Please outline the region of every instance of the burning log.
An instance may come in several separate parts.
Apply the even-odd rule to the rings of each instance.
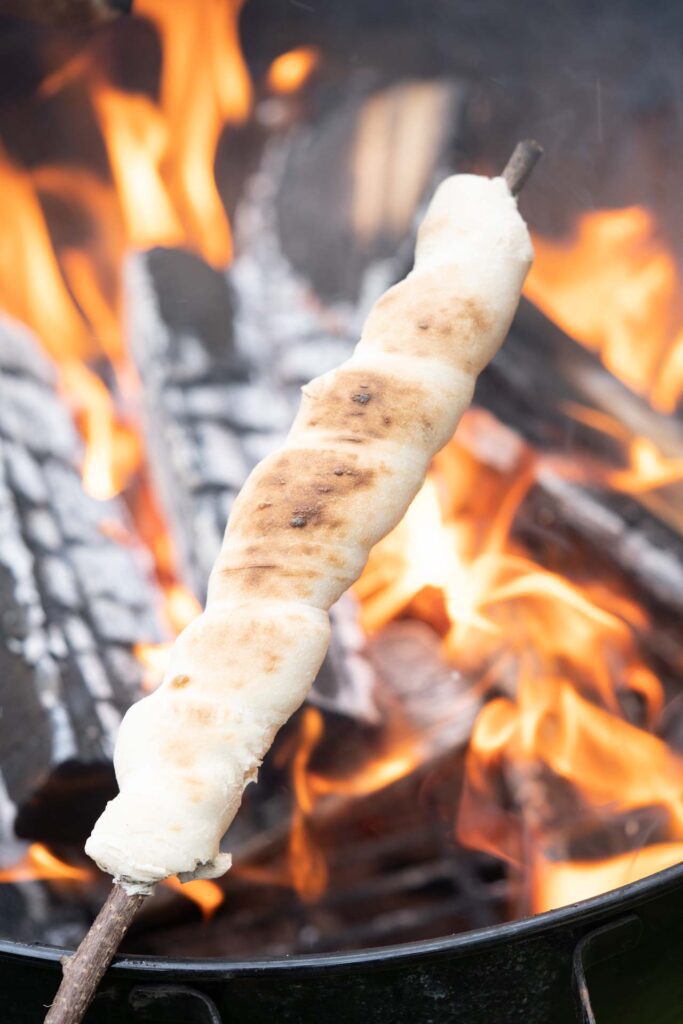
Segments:
[[[648,490],[648,479],[633,484],[632,493],[611,487],[604,460],[622,457],[639,437],[652,444],[663,458],[683,459],[683,431],[677,422],[657,412],[610,374],[597,357],[575,343],[538,311],[523,301],[506,345],[482,376],[477,389],[477,401],[541,451],[540,468],[517,528],[533,543],[534,535],[551,529],[588,549],[609,574],[615,575],[664,619],[683,610],[683,523],[680,516],[679,486]],[[578,473],[579,457],[596,471]],[[564,455],[571,441],[572,462]],[[615,423],[616,438],[608,430]]]
[[[282,409],[278,417],[277,400],[249,382],[247,364],[235,347],[234,335],[235,297],[227,279],[195,255],[177,250],[157,249],[131,257],[127,269],[128,332],[131,352],[141,376],[145,436],[153,482],[161,500],[178,553],[182,575],[198,597],[203,600],[209,573],[231,505],[250,468],[244,450],[243,435],[282,428]]]
[[[0,618],[3,627],[0,648],[0,685],[3,713],[0,722],[0,772],[9,797],[16,806],[16,831],[27,838],[81,840],[113,788],[112,751],[121,716],[140,695],[141,672],[132,652],[133,645],[162,639],[157,595],[144,558],[132,542],[114,539],[129,536],[129,523],[120,502],[97,503],[84,492],[78,470],[81,447],[68,412],[56,392],[53,372],[24,328],[5,319],[0,327],[0,505],[3,526],[0,547]]]

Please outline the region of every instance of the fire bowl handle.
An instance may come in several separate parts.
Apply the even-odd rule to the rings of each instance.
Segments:
[[[132,990],[129,997],[129,1006],[134,1012],[136,1020],[146,1024],[161,1024],[170,1020],[181,1020],[187,1024],[223,1024],[221,1016],[213,1000],[205,994],[195,989],[179,985],[160,985],[156,986],[139,986]]]
[[[640,940],[642,925],[637,915],[632,914],[595,929],[581,937],[574,950],[572,960],[572,988],[575,1004],[578,1024],[597,1024],[591,1003],[586,976],[587,969],[616,955],[635,948]]]

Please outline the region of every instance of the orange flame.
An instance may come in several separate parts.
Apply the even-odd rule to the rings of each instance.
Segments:
[[[60,385],[84,437],[83,486],[93,497],[105,500],[121,492],[134,477],[138,531],[151,546],[166,599],[168,619],[173,632],[179,632],[201,609],[189,590],[180,583],[167,527],[143,472],[143,445],[138,424],[130,420],[130,411],[139,407],[137,374],[126,351],[121,327],[120,272],[126,248],[186,244],[198,250],[215,266],[224,266],[231,256],[230,228],[214,178],[216,148],[225,123],[243,123],[251,108],[251,85],[239,45],[237,21],[243,0],[139,0],[135,12],[150,19],[160,34],[162,59],[159,102],[146,95],[125,92],[111,85],[89,48],[42,84],[38,97],[54,97],[62,88],[80,85],[88,92],[107,151],[114,188],[79,168],[41,167],[29,174],[18,169],[0,152],[0,209],[5,227],[0,248],[0,306],[32,327],[57,362]],[[43,193],[65,205],[88,230],[82,247],[54,248],[39,196]],[[138,652],[146,667],[146,686],[156,685],[168,645],[142,646]],[[103,378],[115,380],[116,388],[110,392]]]
[[[46,881],[70,881],[86,883],[96,881],[97,873],[94,868],[74,866],[60,859],[42,843],[32,843],[21,860],[9,868],[0,870],[0,884],[9,883],[18,883],[41,880]],[[165,880],[160,884],[180,893],[198,905],[205,920],[210,918],[223,901],[225,895],[217,884],[208,880],[198,880],[182,883],[175,876]]]
[[[667,486],[683,480],[683,458],[666,458],[652,441],[642,437],[636,437],[629,441],[629,468],[613,471],[608,478],[609,482],[614,489],[636,494]]]
[[[475,725],[468,753],[457,835],[463,844],[490,852],[530,871],[530,907],[535,913],[566,904],[630,882],[677,862],[683,852],[683,760],[672,753],[661,740],[582,698],[568,681],[545,678],[525,678],[520,685],[516,701],[500,698],[486,705]],[[662,808],[664,826],[672,840],[591,861],[573,860],[558,848],[558,830],[570,840],[573,822],[566,812],[559,826],[553,819],[556,779],[570,783],[586,811],[579,812],[598,832],[618,814],[648,807]],[[500,801],[501,792],[512,787],[516,811],[505,810]]]
[[[534,235],[536,258],[524,288],[526,296],[577,341],[599,353],[606,366],[636,392],[647,395],[655,408],[672,412],[683,390],[683,316],[675,257],[660,238],[652,215],[640,206],[583,213],[571,238],[557,241]]]
[[[308,824],[314,805],[314,794],[309,783],[308,766],[312,754],[322,738],[323,730],[323,717],[316,708],[306,707],[302,716],[298,746],[291,761],[291,781],[295,803],[289,838],[288,861],[291,882],[301,899],[306,902],[315,902],[326,889],[328,875],[326,861],[321,851],[312,838]]]
[[[173,580],[164,587],[165,609],[171,628],[175,634],[179,633],[202,612],[201,605],[189,588]],[[135,645],[134,653],[145,669],[143,680],[143,689],[150,691],[156,688],[164,676],[173,644],[169,641],[164,643]]]
[[[364,625],[370,632],[406,612],[426,618],[443,635],[445,656],[461,669],[495,682],[510,696],[493,700],[482,711],[472,738],[458,832],[465,840],[517,861],[525,843],[533,908],[542,909],[653,870],[681,855],[681,763],[652,732],[663,706],[663,687],[638,655],[632,629],[648,627],[638,606],[595,582],[565,578],[538,565],[510,531],[535,471],[530,453],[511,450],[494,469],[461,444],[452,444],[441,456],[402,524],[375,549],[358,587]],[[0,242],[0,307],[31,326],[58,364],[59,381],[85,437],[84,485],[96,498],[107,499],[135,481],[136,527],[154,555],[172,632],[180,631],[201,609],[178,579],[175,552],[143,466],[142,440],[128,410],[136,405],[138,384],[121,332],[120,269],[126,246],[189,245],[219,268],[232,256],[231,232],[213,172],[223,126],[243,124],[252,106],[251,86],[237,37],[241,0],[136,0],[136,11],[152,21],[163,45],[159,100],[114,89],[88,52],[43,83],[42,97],[84,79],[106,147],[113,185],[69,167],[21,171],[0,151],[0,211],[5,229]],[[660,240],[648,211],[634,208],[585,214],[568,243],[536,238],[537,262],[527,284],[527,295],[575,338],[600,354],[610,368],[661,410],[673,410],[683,388],[683,330],[675,260]],[[304,900],[317,900],[327,885],[327,864],[315,838],[312,817],[319,798],[362,796],[393,782],[414,768],[420,753],[414,742],[399,742],[347,778],[328,778],[311,771],[311,756],[324,735],[321,713],[307,708],[291,767],[295,807],[289,846],[288,877]],[[588,861],[550,855],[542,811],[537,808],[540,769],[569,787],[588,815],[600,821],[653,804],[665,811],[665,834],[640,850]],[[637,493],[682,479],[683,460],[664,457],[647,439],[623,437],[630,464],[605,475],[610,486]],[[302,87],[318,65],[318,51],[304,46],[274,60],[266,82],[273,92],[290,93]],[[44,211],[47,196],[57,197],[88,221],[88,249],[54,245]],[[91,872],[64,864],[36,843],[21,863],[0,876],[88,879]],[[213,882],[167,883],[198,903],[207,917],[223,898]],[[500,778],[536,795],[516,819],[500,802]],[[144,645],[136,650],[157,685],[170,645]],[[625,722],[619,700],[625,690],[640,695],[645,727]],[[475,442],[491,429],[491,423],[471,412],[462,426]]]
[[[200,879],[182,883],[176,876],[165,879],[162,884],[194,902],[200,909],[202,916],[205,921],[210,919],[224,900],[224,894],[220,886],[211,880]]]
[[[85,882],[94,880],[95,874],[93,869],[77,867],[62,861],[41,843],[32,843],[24,856],[15,866],[0,871],[0,883],[21,882],[37,880],[61,880]]]
[[[101,83],[93,85],[92,96],[106,145],[120,203],[128,241],[134,247],[143,249],[156,245],[177,245],[185,241],[185,235],[158,168],[169,144],[169,127],[160,111],[150,99],[142,95],[127,95]]]
[[[239,45],[237,19],[244,0],[176,0],[171,5],[164,0],[138,0],[136,12],[151,19],[160,32],[163,48],[161,106],[168,128],[162,167],[162,174],[178,211],[188,242],[199,249],[208,261],[218,267],[225,265],[231,257],[232,243],[230,228],[215,182],[213,167],[220,133],[225,123],[239,124],[245,120],[251,108],[251,84]]]
[[[652,805],[664,809],[672,858],[683,835],[683,764],[657,736],[624,720],[618,695],[628,690],[640,696],[647,729],[655,725],[663,703],[662,685],[638,656],[632,627],[646,628],[646,619],[638,605],[594,583],[581,585],[538,566],[509,536],[515,515],[533,477],[533,468],[518,455],[497,471],[483,465],[456,441],[437,460],[427,481],[402,523],[375,550],[357,587],[366,629],[375,630],[400,613],[418,611],[443,632],[445,653],[456,667],[491,681],[516,678],[516,697],[494,699],[481,711],[472,734],[458,826],[461,841],[528,867],[532,910],[541,910],[577,898],[570,884],[561,892],[561,880],[576,881],[580,893],[608,878],[632,880],[646,874],[659,855],[648,850],[616,858],[613,874],[595,865],[579,865],[549,849],[550,839],[538,823],[539,769],[570,786],[586,816],[606,826],[614,816]],[[461,434],[476,446],[477,434],[491,429],[478,413],[469,413]],[[507,810],[500,798],[512,779],[520,802],[518,811]],[[659,463],[638,467],[638,481],[663,479]],[[635,484],[623,471],[621,484]]]
[[[628,461],[627,468],[613,470],[605,467],[594,467],[598,480],[614,489],[633,494],[641,494],[679,482],[683,479],[683,458],[667,457],[654,442],[645,437],[633,436],[627,427],[608,415],[569,401],[565,406],[565,411],[575,419],[612,438],[620,443]],[[568,471],[580,476],[580,467],[572,467]],[[587,479],[591,476],[589,471]]]
[[[0,175],[3,187],[0,191],[0,212],[4,226],[0,243],[0,305],[3,310],[34,329],[52,356],[60,361],[66,354],[75,359],[84,359],[93,353],[93,345],[85,324],[67,291],[40,203],[29,176],[12,165],[0,150]]]
[[[320,57],[319,52],[316,47],[299,47],[281,55],[274,60],[269,69],[267,79],[268,87],[274,92],[285,94],[296,92],[303,86],[318,65]]]
[[[553,909],[598,895],[677,864],[683,861],[683,842],[655,844],[635,851],[621,854],[596,862],[588,861],[561,862],[541,861],[534,873],[534,890],[532,894],[532,906],[539,912]]]

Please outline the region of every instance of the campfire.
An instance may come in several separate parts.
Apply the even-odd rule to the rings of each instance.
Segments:
[[[3,241],[0,247],[0,540],[1,802],[0,928],[8,938],[71,945],[81,939],[109,884],[79,849],[115,786],[111,758],[120,717],[135,699],[158,686],[172,640],[202,609],[206,583],[234,497],[254,465],[288,430],[301,384],[347,357],[370,303],[403,272],[419,216],[434,184],[454,167],[496,173],[497,165],[468,144],[466,124],[482,105],[460,79],[348,65],[322,39],[242,54],[241,19],[258,0],[134,0],[134,17],[111,22],[85,38],[11,22],[16,43],[33,62],[0,120]],[[599,895],[683,861],[683,716],[679,619],[683,606],[683,429],[677,414],[683,389],[683,319],[677,254],[652,209],[630,204],[582,211],[558,234],[531,213],[536,259],[509,341],[484,376],[456,437],[434,460],[427,481],[398,527],[375,547],[359,583],[333,610],[333,645],[308,701],[280,734],[228,837],[235,865],[221,880],[167,881],[143,909],[126,941],[129,952],[178,956],[236,956],[352,950],[436,937],[526,917]]]

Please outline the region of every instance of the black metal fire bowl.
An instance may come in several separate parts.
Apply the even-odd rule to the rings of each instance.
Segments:
[[[89,1024],[306,1024],[532,1024],[680,1024],[683,1019],[683,864],[592,899],[524,920],[440,939],[336,955],[314,955],[235,963],[219,960],[124,957],[115,960],[85,1021]],[[58,986],[64,949],[0,941],[0,1024],[39,1024]]]

